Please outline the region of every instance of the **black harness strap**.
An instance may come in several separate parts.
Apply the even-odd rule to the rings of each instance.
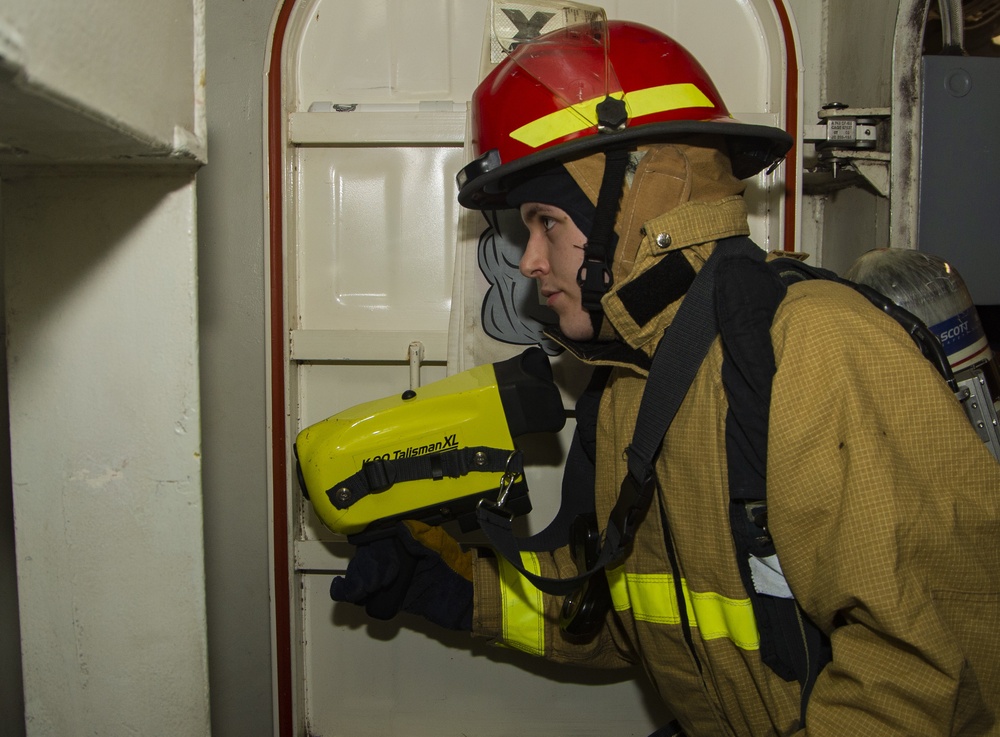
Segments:
[[[726,446],[730,504],[730,521],[742,581],[750,599],[760,635],[760,654],[764,663],[785,680],[797,680],[801,685],[801,724],[805,723],[805,709],[814,681],[830,657],[829,641],[802,611],[781,575],[774,543],[768,531],[766,473],[769,417],[772,383],[776,368],[770,332],[772,320],[787,290],[776,269],[761,261],[734,257],[720,266],[717,276],[716,305],[724,354],[722,377],[727,396]]]
[[[605,166],[596,206],[595,219],[585,247],[584,261],[578,272],[577,281],[581,288],[583,308],[591,313],[599,313],[601,309],[601,299],[611,286],[612,276],[610,268],[615,242],[614,224],[619,211],[630,154],[628,149],[611,149],[605,152]]]

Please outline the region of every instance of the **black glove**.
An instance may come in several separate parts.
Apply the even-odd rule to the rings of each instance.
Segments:
[[[474,552],[462,550],[459,544],[439,527],[432,527],[415,520],[398,523],[394,535],[360,545],[347,567],[346,575],[333,578],[330,591],[332,599],[364,606],[367,614],[375,619],[388,620],[403,611],[419,615],[440,626],[455,630],[471,630],[473,602],[472,571]]]

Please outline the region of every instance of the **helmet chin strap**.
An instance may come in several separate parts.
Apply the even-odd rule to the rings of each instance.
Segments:
[[[614,226],[620,206],[629,159],[629,149],[609,149],[605,153],[605,165],[597,202],[594,222],[585,247],[584,260],[578,272],[577,281],[581,289],[583,308],[590,313],[596,337],[603,314],[600,298],[611,288],[613,280],[611,266],[616,240]]]

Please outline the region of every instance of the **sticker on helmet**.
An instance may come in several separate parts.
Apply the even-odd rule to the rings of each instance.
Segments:
[[[573,2],[540,0],[532,2],[509,2],[502,0],[494,0],[491,6],[491,47],[490,64],[497,64],[520,44],[564,27],[586,24],[590,26],[594,34],[600,35],[606,26],[606,14],[602,8]]]

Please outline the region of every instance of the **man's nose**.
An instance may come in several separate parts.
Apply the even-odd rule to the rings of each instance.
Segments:
[[[548,270],[547,250],[543,243],[544,239],[540,236],[532,235],[528,241],[523,255],[519,263],[519,269],[523,276],[533,278],[546,274]]]

